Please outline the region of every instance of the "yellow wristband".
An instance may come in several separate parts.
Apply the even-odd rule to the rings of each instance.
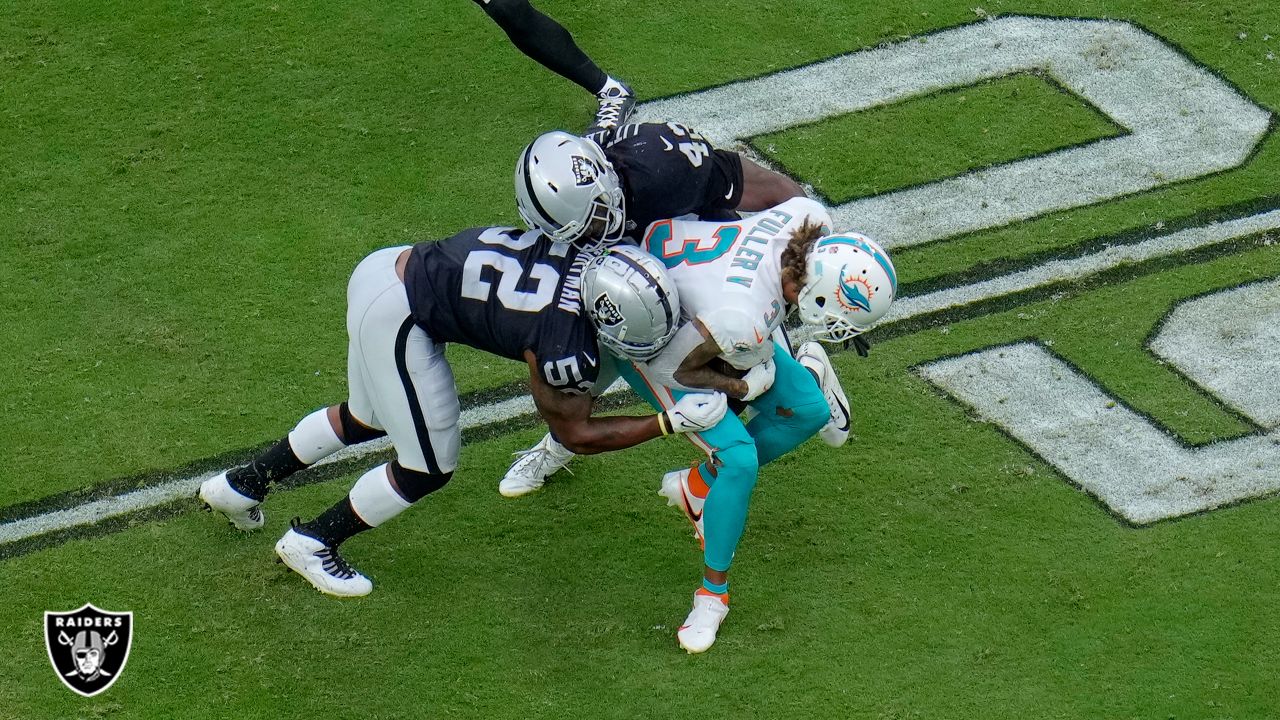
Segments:
[[[663,436],[671,435],[671,431],[668,426],[669,421],[666,416],[665,412],[657,413],[658,425]]]

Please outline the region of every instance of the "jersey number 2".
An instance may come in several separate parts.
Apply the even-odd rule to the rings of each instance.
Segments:
[[[477,250],[470,253],[464,262],[461,292],[463,297],[487,302],[494,291],[492,283],[481,276],[485,267],[495,269],[499,275],[496,292],[497,300],[509,310],[524,312],[537,312],[549,305],[553,298],[560,278],[556,269],[549,265],[536,263],[529,269],[528,277],[534,284],[532,290],[520,290],[516,287],[524,270],[517,259],[494,251]]]

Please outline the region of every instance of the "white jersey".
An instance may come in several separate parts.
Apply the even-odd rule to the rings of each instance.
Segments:
[[[793,233],[807,221],[824,225],[823,234],[830,234],[833,221],[825,207],[809,198],[793,198],[774,207],[735,222],[666,220],[650,224],[641,246],[664,263],[678,288],[683,318],[700,320],[722,351],[721,358],[742,371],[773,357],[772,333],[784,323],[787,305],[782,295],[780,257]]]

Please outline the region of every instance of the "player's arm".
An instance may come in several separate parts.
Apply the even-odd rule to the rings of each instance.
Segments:
[[[805,191],[799,184],[786,175],[767,169],[739,154],[742,168],[742,195],[735,209],[748,212],[757,212],[773,207],[794,197],[806,197]]]
[[[549,384],[541,373],[534,353],[526,350],[525,358],[530,370],[531,393],[536,407],[560,443],[573,452],[580,454],[591,454],[627,448],[660,436],[680,432],[695,432],[713,427],[722,418],[727,408],[727,399],[721,394],[692,394],[684,396],[672,409],[653,415],[592,417],[593,399],[591,395],[567,393]]]
[[[673,380],[685,387],[718,391],[736,400],[751,400],[763,393],[772,383],[772,361],[767,361],[750,369],[742,378],[733,377],[716,368],[723,367],[727,369],[728,365],[719,359],[724,350],[701,321],[696,319],[682,328],[681,333],[696,332],[700,341],[687,352],[672,374]],[[672,340],[671,345],[680,348],[678,336]]]
[[[749,389],[745,381],[722,373],[711,367],[711,363],[719,357],[722,351],[719,346],[706,330],[700,321],[694,320],[687,327],[695,328],[701,341],[688,352],[673,373],[673,380],[686,387],[714,390],[721,392],[734,399],[741,399],[748,393]]]

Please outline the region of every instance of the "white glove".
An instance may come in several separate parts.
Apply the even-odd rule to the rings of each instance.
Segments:
[[[751,368],[742,379],[747,385],[747,392],[742,399],[749,402],[757,398],[771,388],[775,378],[776,366],[774,360],[770,359]]]
[[[680,398],[673,407],[666,411],[668,425],[673,433],[683,433],[704,431],[718,424],[725,415],[728,408],[727,395],[717,392],[715,393],[689,393]]]

